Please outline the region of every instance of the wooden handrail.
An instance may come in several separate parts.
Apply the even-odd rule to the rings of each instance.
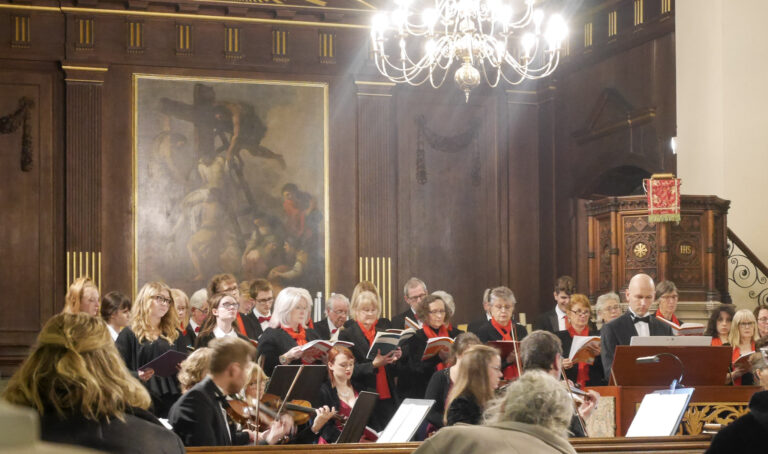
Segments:
[[[729,228],[727,230],[727,236],[742,252],[755,266],[756,268],[762,272],[764,276],[768,276],[768,268],[734,232]]]

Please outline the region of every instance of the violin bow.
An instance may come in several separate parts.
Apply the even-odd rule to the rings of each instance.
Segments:
[[[581,427],[584,432],[585,436],[588,436],[587,430],[585,422],[579,413],[576,399],[575,394],[571,389],[561,363],[560,368],[560,374],[564,384],[566,387],[574,405],[575,410],[574,410],[578,420]]]
[[[298,371],[293,380],[277,412],[278,415],[282,414],[285,406],[286,402],[288,402],[290,396],[298,379],[302,372],[305,366],[304,364],[301,364]]]
[[[517,342],[516,329],[516,322],[514,322],[514,317],[511,320],[511,331],[513,342],[513,348],[515,355],[515,359],[518,373],[518,377],[522,375],[522,370],[520,362],[519,353]]]
[[[260,373],[257,374],[257,388],[259,393],[262,394],[262,388],[261,386],[263,370],[264,358],[263,356],[260,356],[257,361],[257,363],[260,369]],[[262,395],[257,399],[256,412],[256,417],[255,421],[256,425],[256,442],[258,445],[259,437],[259,433],[258,428],[260,419],[260,413],[261,405],[259,405],[259,400],[260,402]]]

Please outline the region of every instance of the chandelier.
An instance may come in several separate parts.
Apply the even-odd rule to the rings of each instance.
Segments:
[[[374,15],[371,32],[372,43],[377,69],[392,82],[420,85],[428,81],[435,89],[442,85],[456,63],[459,67],[452,73],[457,86],[464,91],[467,102],[471,90],[479,85],[482,77],[491,87],[496,87],[502,79],[511,84],[518,84],[525,80],[536,80],[550,75],[558,65],[561,45],[567,34],[567,26],[559,14],[550,15],[544,29],[545,15],[541,9],[534,9],[534,0],[523,0],[518,11],[503,0],[417,0],[423,8],[414,7],[411,0],[395,0],[396,7],[393,11]]]

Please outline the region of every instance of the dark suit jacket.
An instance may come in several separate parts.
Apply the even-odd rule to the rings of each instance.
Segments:
[[[258,353],[259,357],[264,356],[264,372],[270,376],[276,366],[280,364],[278,357],[299,344],[286,332],[281,328],[270,328],[265,330],[259,340]],[[306,330],[306,339],[308,342],[319,338],[318,334],[313,330],[308,328]],[[299,359],[289,364],[301,364],[301,359]]]
[[[556,311],[554,308],[550,310],[539,315],[534,321],[532,326],[534,331],[537,330],[543,330],[555,333],[559,332],[559,327],[557,315]]]
[[[604,369],[602,363],[601,357],[597,356],[593,364],[589,368],[589,377],[586,383],[586,386],[601,386],[606,384],[604,381]],[[560,331],[556,334],[561,341],[564,358],[569,358],[571,347],[573,339],[568,331],[564,330],[565,331]],[[570,369],[565,370],[565,376],[575,384],[577,380],[578,372],[578,364],[574,364]],[[598,335],[597,330],[589,329],[589,335]]]
[[[406,310],[392,317],[391,324],[390,328],[397,329],[405,329],[405,318],[408,317],[415,320],[415,315],[409,306]]]
[[[185,452],[182,441],[173,433],[169,431],[149,412],[136,408],[130,408],[126,411],[125,422],[113,417],[108,421],[93,421],[79,414],[68,414],[62,418],[53,410],[47,411],[40,418],[41,439],[47,442],[82,446],[106,452],[122,454],[145,454],[149,453],[170,454],[180,454]]]
[[[194,347],[196,343],[197,335],[198,334],[194,332],[194,329],[191,324],[188,324],[186,328],[186,336],[188,341],[190,345]]]
[[[331,335],[330,330],[328,323],[327,317],[321,319],[321,320],[314,324],[314,328],[316,332],[317,332],[321,339],[330,340]]]
[[[249,442],[249,435],[245,432],[238,432],[230,425],[232,436],[231,440],[227,427],[229,423],[222,414],[221,407],[217,399],[218,390],[212,379],[208,377],[190,389],[173,405],[169,414],[169,422],[173,427],[174,432],[181,438],[185,446],[219,446],[244,445]]]
[[[424,399],[427,386],[432,375],[437,371],[437,367],[441,362],[440,357],[437,355],[424,361],[421,358],[427,345],[428,339],[422,328],[402,346],[403,354],[402,358],[396,362],[398,373],[398,393],[401,399],[407,398]],[[454,338],[461,332],[455,328],[448,333],[449,337]]]
[[[627,311],[622,315],[601,327],[601,356],[604,369],[605,380],[610,381],[610,373],[614,357],[616,345],[629,345],[632,336],[637,336],[638,334],[632,321],[631,312]],[[651,314],[649,322],[649,330],[651,336],[671,336],[672,332],[670,327],[657,319]]]
[[[483,316],[469,323],[467,327],[467,332],[469,332],[473,333],[477,335],[477,334],[482,326],[488,321],[488,318],[484,313]]]
[[[239,314],[243,322],[244,327],[246,331],[246,336],[253,340],[258,340],[261,335],[263,331],[259,322],[253,311],[250,311],[246,314]]]

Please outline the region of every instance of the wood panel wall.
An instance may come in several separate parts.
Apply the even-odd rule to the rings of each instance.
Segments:
[[[101,252],[101,291],[133,291],[132,74],[145,74],[327,82],[330,108],[329,202],[330,217],[330,291],[350,294],[358,278],[359,257],[390,257],[393,268],[390,291],[394,312],[404,309],[401,287],[410,275],[423,278],[431,290],[444,289],[456,297],[458,323],[478,317],[483,289],[500,284],[512,287],[529,318],[550,305],[550,286],[557,275],[569,273],[582,280],[577,265],[587,258],[578,256],[578,200],[591,196],[606,171],[628,165],[649,171],[674,171],[675,161],[664,145],[675,132],[674,59],[674,1],[644,0],[643,23],[635,24],[635,0],[587,1],[571,13],[568,51],[555,77],[531,85],[475,89],[467,103],[450,81],[440,89],[393,86],[376,74],[367,47],[370,9],[353,0],[330,0],[324,8],[312,3],[209,2],[188,0],[112,2],[35,0],[26,3],[0,0],[0,115],[6,115],[22,92],[35,95],[35,166],[30,174],[17,168],[16,135],[3,135],[0,206],[7,220],[0,229],[2,313],[15,315],[0,320],[0,367],[16,364],[46,318],[61,309],[66,288],[66,251]],[[21,313],[8,309],[21,300],[29,302]],[[592,23],[591,45],[586,45],[587,24]]]

